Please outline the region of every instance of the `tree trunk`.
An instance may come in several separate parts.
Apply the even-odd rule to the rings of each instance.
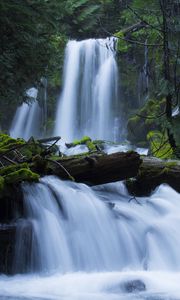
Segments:
[[[164,77],[165,81],[169,84],[168,89],[169,91],[166,97],[166,115],[167,119],[171,124],[172,120],[172,103],[173,99],[172,94],[169,89],[171,89],[169,87],[171,82],[170,67],[170,60],[169,41],[169,31],[167,19],[168,17],[168,5],[167,0],[160,0],[160,5],[162,13],[163,19],[163,46],[164,66]],[[176,145],[174,137],[169,128],[167,128],[167,133],[170,145],[171,145],[172,149],[176,149]]]

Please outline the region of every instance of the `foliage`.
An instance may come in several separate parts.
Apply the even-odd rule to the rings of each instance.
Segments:
[[[145,89],[145,97],[153,97],[158,102],[165,98],[165,113],[167,120],[161,119],[162,128],[166,127],[169,141],[173,148],[177,148],[179,142],[177,137],[176,130],[173,121],[172,112],[174,106],[179,105],[179,78],[180,72],[178,56],[179,58],[179,40],[178,36],[180,31],[177,1],[171,1],[171,2],[164,0],[152,1],[132,0],[122,14],[121,18],[124,28],[131,28],[131,24],[144,24],[143,28],[139,30],[130,31],[122,29],[117,35],[119,34],[120,44],[122,43],[123,47],[118,49],[121,54],[120,59],[123,89],[128,103],[134,101],[134,108],[138,108],[138,106],[144,104],[139,101],[137,96],[138,80],[139,74],[144,74],[143,76],[148,77],[148,85]],[[131,78],[136,78],[136,84],[132,81],[130,94],[131,98],[129,101],[129,88],[127,83],[129,73]],[[148,118],[144,120],[145,124],[152,122]],[[127,49],[124,45],[125,42],[129,45]]]
[[[64,0],[60,1],[56,0],[28,0],[20,1],[2,0],[0,3],[0,33],[1,37],[0,58],[0,80],[1,84],[0,93],[0,123],[3,129],[8,128],[11,119],[16,107],[24,101],[29,101],[28,97],[26,93],[27,89],[33,86],[38,87],[41,85],[40,79],[43,75],[48,78],[49,83],[51,90],[60,85],[59,77],[62,72],[63,59],[64,49],[67,38],[72,37],[80,38],[80,36],[91,34],[93,29],[97,28],[98,18],[103,1],[79,0]]]
[[[150,146],[150,150],[152,155],[157,157],[160,158],[166,159],[168,158],[172,158],[173,156],[173,150],[170,145],[168,141],[167,135],[165,133],[164,136],[161,132],[157,131],[150,131],[147,136],[148,141],[149,139]]]
[[[137,144],[142,145],[142,143],[147,146],[147,138],[146,138],[149,131],[158,130],[163,130],[164,122],[165,99],[158,101],[154,99],[149,99],[149,101],[147,101],[143,107],[136,111],[136,114],[130,117],[128,121],[127,127],[128,131],[128,139]]]

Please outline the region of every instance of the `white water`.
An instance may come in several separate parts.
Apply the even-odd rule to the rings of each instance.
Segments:
[[[108,38],[106,39],[93,39],[85,40],[80,42],[76,41],[69,41],[66,48],[64,70],[64,83],[62,93],[59,99],[58,104],[54,134],[59,135],[67,141],[71,141],[82,136],[87,135],[94,139],[103,139],[116,141],[120,139],[120,121],[119,119],[120,113],[118,109],[119,106],[118,101],[118,71],[115,56],[115,44],[116,42],[114,38]]]
[[[10,135],[14,138],[23,138],[27,141],[31,136],[38,137],[40,133],[41,115],[41,110],[37,100],[36,101],[37,95],[37,89],[33,88],[32,88],[27,91],[28,96],[34,99],[33,102],[29,103],[24,103],[19,107],[17,109],[11,125],[10,131]]]
[[[9,299],[43,299],[81,299],[85,300],[92,299],[146,299],[151,300],[180,299],[180,289],[179,285],[180,275],[180,240],[179,236],[180,220],[180,195],[166,185],[160,186],[151,197],[133,199],[129,202],[130,198],[123,184],[119,182],[91,188],[83,184],[61,181],[54,177],[44,177],[39,184],[23,184],[26,219],[32,226],[32,233],[30,232],[28,238],[27,231],[22,231],[23,221],[21,221],[17,233],[17,240],[15,264],[16,271],[27,271],[36,274],[28,275],[19,275],[9,278],[5,276],[0,276],[0,300],[2,296],[13,297]],[[24,247],[25,238],[30,241],[28,249]],[[135,285],[132,290],[127,288],[133,281]]]

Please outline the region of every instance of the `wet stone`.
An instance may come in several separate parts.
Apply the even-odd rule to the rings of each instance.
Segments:
[[[131,281],[125,282],[124,284],[124,288],[125,292],[130,293],[142,292],[146,291],[146,287],[143,281],[139,280],[133,280]]]

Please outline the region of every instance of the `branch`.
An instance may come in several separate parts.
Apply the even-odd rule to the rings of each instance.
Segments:
[[[144,116],[140,114],[136,114],[136,116],[146,119],[156,119],[161,117],[165,115],[167,113],[165,112],[161,113],[160,115],[156,116]]]
[[[11,159],[6,156],[3,156],[3,159],[11,163],[11,164],[15,164],[16,166],[17,163]]]
[[[142,22],[148,26],[160,32],[163,32],[163,30],[161,29],[156,28],[158,27],[151,25],[153,24],[150,24],[145,20],[134,10],[128,5],[127,4],[127,8],[131,11],[132,11],[135,16]]]
[[[128,38],[119,37],[110,32],[103,27],[101,23],[100,18],[99,20],[101,29],[110,36],[112,36],[118,39],[128,42],[132,44],[135,44],[143,46],[148,46],[155,47],[153,46],[163,47],[163,44],[148,44],[145,42],[143,42],[132,40]]]
[[[132,32],[133,33],[145,27],[147,27],[147,23],[146,25],[145,23],[141,21],[142,22],[139,22],[126,28],[122,30],[122,32],[124,35],[128,34]]]
[[[55,164],[59,166],[68,176],[68,178],[72,180],[73,182],[74,180],[73,176],[71,176],[71,175],[67,170],[61,163],[54,160],[48,159],[50,158],[45,158],[45,160]]]

